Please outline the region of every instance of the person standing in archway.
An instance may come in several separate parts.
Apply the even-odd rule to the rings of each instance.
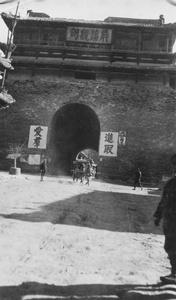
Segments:
[[[85,176],[85,171],[86,167],[84,163],[83,162],[80,166],[80,181],[82,184]]]

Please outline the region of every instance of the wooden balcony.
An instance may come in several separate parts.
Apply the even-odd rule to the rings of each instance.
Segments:
[[[17,47],[13,53],[13,56],[26,56],[38,58],[42,57],[49,58],[73,59],[78,60],[83,60],[106,61],[111,63],[116,62],[127,62],[134,63],[138,65],[141,63],[160,64],[165,64],[170,65],[175,63],[176,53],[153,52],[151,51],[128,51],[112,49],[101,49],[82,47],[82,48],[66,46],[62,45],[63,46],[57,46],[39,45],[30,45],[18,44]]]

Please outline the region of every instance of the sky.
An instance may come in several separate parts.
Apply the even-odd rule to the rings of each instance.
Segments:
[[[176,23],[176,0],[19,0],[19,12],[21,17],[25,17],[27,13],[27,10],[31,10],[34,12],[42,12],[47,14],[51,17],[56,18],[78,19],[91,20],[103,20],[109,16],[114,17],[140,18],[143,19],[158,19],[159,15],[163,14],[165,18],[165,23]],[[4,12],[9,13],[15,13],[18,1],[16,0],[8,0],[13,2],[3,4],[6,0],[0,0],[0,13]],[[6,42],[7,38],[7,28],[0,16],[0,42]]]

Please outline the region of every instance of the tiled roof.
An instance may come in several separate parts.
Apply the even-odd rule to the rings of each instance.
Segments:
[[[153,27],[160,26],[157,22],[157,24],[146,22],[137,22],[137,20],[135,19],[130,19],[130,22],[125,22],[125,20],[120,20],[117,22],[111,22],[100,20],[93,20],[75,19],[57,18],[44,18],[34,17],[31,17],[27,18],[20,18],[21,21],[40,21],[51,22],[70,23],[90,24],[100,25],[104,24],[105,26],[106,24],[109,25],[110,23],[111,27],[113,25],[132,26],[149,27]]]
[[[103,21],[99,20],[92,20],[76,19],[56,18],[52,18],[47,16],[43,17],[39,16],[31,17],[33,16],[27,17],[18,17],[17,19],[22,22],[25,21],[30,22],[37,21],[48,22],[69,23],[82,24],[93,25],[91,24],[98,25],[111,25],[112,27],[117,26],[136,27],[149,27],[172,28],[176,28],[176,23],[162,24],[161,26],[161,23],[159,19],[152,20],[148,19],[143,19],[123,18],[114,18],[113,22],[111,21],[105,21],[107,20],[111,20],[108,18]],[[6,24],[8,28],[10,28],[12,23],[13,16],[11,14],[1,13],[1,16]]]
[[[160,26],[161,24],[161,23],[160,19],[141,19],[129,18],[113,17],[109,17],[105,19],[104,20],[104,21],[109,23],[109,22],[114,24],[115,23],[132,24],[136,24],[149,25]]]

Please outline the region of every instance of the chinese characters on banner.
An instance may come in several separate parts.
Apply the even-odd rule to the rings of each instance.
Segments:
[[[28,144],[28,148],[46,149],[47,135],[48,127],[44,126],[35,126],[31,125],[30,128],[29,139]]]
[[[126,144],[126,132],[124,131],[119,131],[119,141],[118,142],[119,146],[125,146]]]
[[[100,136],[99,153],[100,156],[106,156],[113,157],[117,156],[117,152],[118,138],[118,132],[101,132]]]
[[[73,41],[95,43],[100,43],[111,44],[112,31],[113,30],[104,28],[104,29],[99,28],[95,28],[77,27],[68,27],[67,30],[67,40],[69,41]]]

